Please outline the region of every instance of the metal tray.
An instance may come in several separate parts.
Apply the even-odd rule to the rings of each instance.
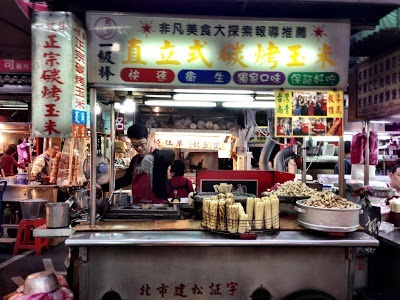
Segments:
[[[328,232],[353,232],[357,230],[359,226],[346,227],[342,227],[326,226],[312,224],[304,222],[305,221],[298,220],[298,223],[302,226],[306,228],[315,230],[319,231]]]

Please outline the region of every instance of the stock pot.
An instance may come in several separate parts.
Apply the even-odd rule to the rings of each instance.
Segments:
[[[298,200],[294,208],[298,213],[298,221],[301,226],[311,229],[328,232],[352,232],[357,230],[359,226],[359,216],[362,212],[360,204],[354,204],[355,208],[338,209],[340,208],[324,208],[309,206],[304,204],[305,200]]]

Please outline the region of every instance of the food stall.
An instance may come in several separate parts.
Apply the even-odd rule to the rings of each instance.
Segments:
[[[197,173],[196,184],[200,193],[212,193],[202,203],[211,210],[202,209],[220,223],[230,226],[227,230],[215,226],[209,218],[193,219],[181,218],[179,204],[170,206],[145,205],[116,207],[114,218],[100,219],[101,212],[97,211],[95,179],[91,181],[90,220],[76,225],[65,243],[71,250],[71,260],[68,277],[77,299],[130,299],[143,297],[173,299],[179,297],[202,298],[212,296],[223,298],[281,299],[297,292],[306,292],[342,299],[351,299],[354,291],[355,263],[354,255],[357,248],[378,247],[378,240],[358,230],[358,226],[336,226],[334,233],[320,225],[318,230],[306,229],[290,216],[280,216],[276,206],[278,198],[262,199],[262,191],[272,189],[275,184],[293,180],[294,175],[283,172],[261,170],[225,171],[207,171]],[[230,47],[226,47],[225,63],[207,68],[197,65],[177,66],[171,60],[175,53],[171,41],[148,36],[153,32],[151,26],[158,29],[164,22],[189,24],[187,18],[137,16],[126,14],[87,13],[86,18],[90,53],[100,53],[88,58],[91,116],[95,115],[97,87],[115,88],[119,85],[135,87],[200,87],[241,89],[246,88],[298,88],[305,85],[296,80],[301,74],[281,66],[283,72],[265,71],[263,66],[251,65],[262,81],[243,81],[239,78],[249,78],[254,73],[247,71],[241,58],[229,54]],[[59,12],[41,12],[36,14],[33,25],[38,37],[37,49],[44,51],[43,45],[53,45],[56,41],[66,47],[66,52],[60,52],[67,58],[74,57],[72,49],[84,55],[82,39],[84,30],[73,22],[71,14]],[[323,21],[325,29],[330,31],[330,37],[320,36],[325,42],[344,41],[334,50],[336,63],[341,65],[336,73],[315,72],[328,79],[323,86],[332,89],[345,87],[347,83],[347,49],[349,22]],[[294,21],[216,20],[203,19],[189,19],[200,26],[205,22],[213,25],[234,23],[240,26],[273,25],[280,29]],[[87,117],[83,111],[72,113],[77,118],[54,119],[57,132],[66,127],[77,139],[85,135],[80,122]],[[96,152],[96,122],[90,118],[90,174],[93,179],[99,170]],[[145,57],[150,51],[139,48],[146,36],[155,41],[163,40],[165,44],[160,44],[161,62],[147,65],[154,57]],[[204,45],[198,40],[186,40],[189,49],[200,51]],[[110,103],[111,109],[110,128],[111,141],[115,131],[114,104]],[[57,31],[59,25],[75,34],[71,35],[75,43]],[[280,47],[287,47],[296,54],[298,50],[283,40],[276,40]],[[239,191],[248,193],[243,204],[234,196]],[[46,135],[58,135],[38,119]],[[315,24],[311,21],[302,21],[302,27],[311,29]],[[190,75],[193,68],[197,68],[199,83]],[[45,229],[33,231],[35,235],[52,234]],[[209,36],[209,43],[217,46],[219,38]],[[255,206],[253,217],[249,217],[251,209],[246,206],[250,202]],[[255,47],[254,40],[244,38],[242,42]],[[51,38],[40,28],[52,28]],[[240,149],[240,154],[247,160],[247,149]],[[180,36],[171,35],[170,40],[185,40]],[[236,189],[221,191],[222,184]],[[143,40],[135,39],[140,27]],[[289,58],[296,66],[298,54]],[[74,107],[81,105],[80,99],[75,99]],[[210,187],[219,186],[218,191],[210,192]],[[314,73],[313,68],[305,67],[304,71]],[[217,207],[227,213],[214,213]],[[82,86],[75,86],[74,92],[81,91]],[[40,77],[32,77],[45,86]],[[201,60],[201,56],[194,55],[193,60]],[[231,218],[220,218],[230,212]],[[278,100],[286,93],[277,93]],[[111,47],[122,45],[118,51]],[[242,66],[230,68],[231,63]],[[235,44],[231,37],[227,42]],[[167,69],[159,68],[166,63]],[[314,50],[322,46],[315,44]],[[75,71],[82,71],[83,65]],[[71,78],[65,73],[65,80]],[[112,148],[110,156],[115,157]],[[45,68],[38,63],[37,68]]]

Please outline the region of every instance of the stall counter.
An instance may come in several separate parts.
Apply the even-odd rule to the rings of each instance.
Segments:
[[[202,230],[194,230],[200,223],[191,221],[192,230],[130,230],[126,227],[111,231],[111,227],[116,228],[126,223],[114,224],[81,225],[64,243],[72,249],[72,270],[74,282],[70,282],[70,286],[77,287],[76,294],[81,299],[102,299],[112,294],[117,299],[137,299],[143,297],[154,299],[175,299],[179,296],[194,299],[202,299],[214,293],[220,299],[245,299],[258,292],[271,295],[276,299],[280,299],[299,290],[310,289],[321,291],[339,299],[352,299],[355,274],[355,252],[357,247],[378,247],[379,241],[361,231],[349,233],[338,237],[310,230],[281,230],[272,234],[261,234],[255,240],[236,239],[229,235],[213,233]],[[171,224],[185,224],[180,221],[166,221]],[[162,222],[153,221],[153,228]]]
[[[8,202],[14,202],[14,201],[18,202],[27,199],[45,198],[50,202],[57,202],[58,186],[54,185],[38,185],[28,184],[30,185],[22,184],[16,184],[8,183],[3,196],[3,201]]]

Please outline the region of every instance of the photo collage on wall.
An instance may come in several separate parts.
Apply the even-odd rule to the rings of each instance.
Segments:
[[[275,137],[281,137],[312,136],[343,136],[343,92],[341,91],[277,91],[275,95],[276,106],[275,111]]]

